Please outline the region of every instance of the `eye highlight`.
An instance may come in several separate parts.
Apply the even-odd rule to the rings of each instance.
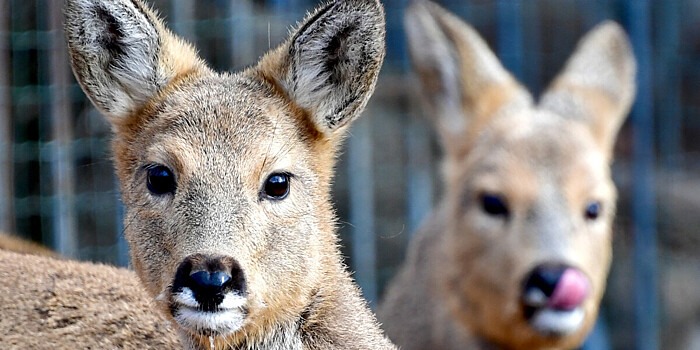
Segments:
[[[155,195],[162,195],[175,192],[177,186],[173,172],[168,167],[161,165],[152,165],[147,167],[147,187],[150,192]]]
[[[587,220],[593,220],[597,219],[600,215],[602,210],[602,206],[600,202],[598,201],[594,201],[589,203],[586,207],[584,215]]]
[[[509,210],[506,202],[501,195],[485,193],[480,195],[479,202],[480,200],[481,209],[486,213],[492,216],[496,216],[509,217]]]
[[[282,200],[286,198],[289,192],[290,188],[290,179],[291,175],[287,173],[279,172],[277,173],[273,173],[269,175],[264,184],[262,190],[262,196],[268,199],[275,200]]]

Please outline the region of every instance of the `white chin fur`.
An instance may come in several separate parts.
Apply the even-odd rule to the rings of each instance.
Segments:
[[[173,315],[178,324],[185,328],[195,332],[203,331],[224,334],[233,332],[239,329],[244,325],[246,314],[243,308],[246,303],[246,298],[233,293],[226,294],[222,302],[214,312],[201,311],[199,302],[194,297],[192,291],[188,288],[183,288],[183,290],[173,295],[173,301],[179,306]]]
[[[195,332],[199,332],[204,331],[219,334],[224,334],[231,333],[239,329],[244,325],[245,315],[241,310],[229,310],[213,312],[205,312],[185,307],[181,307],[176,312],[174,317],[178,324],[185,328]]]
[[[191,289],[187,288],[183,288],[182,291],[177,293],[173,295],[173,299],[176,303],[195,309],[200,307],[200,303],[196,300],[193,293]],[[246,303],[246,299],[234,293],[230,292],[224,296],[222,303],[218,307],[221,311],[225,310],[238,309],[243,307]]]
[[[530,322],[535,329],[544,334],[551,335],[557,335],[561,336],[568,335],[575,332],[582,326],[585,316],[585,311],[580,307],[570,310],[557,310],[546,308],[537,311],[532,318]]]

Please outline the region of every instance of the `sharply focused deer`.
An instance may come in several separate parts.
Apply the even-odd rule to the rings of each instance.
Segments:
[[[236,74],[212,72],[188,44],[168,31],[149,7],[138,0],[67,0],[65,28],[74,74],[94,105],[105,115],[114,130],[113,152],[125,207],[125,232],[135,270],[151,296],[156,297],[163,312],[176,324],[183,342],[188,348],[285,349],[375,349],[394,348],[381,332],[374,317],[345,268],[339,251],[329,192],[336,152],[351,121],[360,114],[373,90],[384,55],[384,15],[379,0],[340,0],[322,6],[308,16],[281,46],[265,55],[257,65]]]
[[[444,198],[411,243],[404,266],[389,287],[379,314],[388,336],[402,349],[531,349],[572,348],[580,345],[595,321],[611,260],[611,225],[615,210],[616,191],[609,172],[614,141],[634,97],[636,64],[624,32],[614,23],[601,24],[584,37],[563,71],[537,102],[503,67],[474,29],[431,2],[418,2],[409,8],[405,22],[410,50],[429,113],[441,139],[445,155],[443,171],[445,189]]]

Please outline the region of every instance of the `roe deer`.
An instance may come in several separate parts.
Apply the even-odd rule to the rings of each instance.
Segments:
[[[636,64],[624,31],[614,23],[601,24],[584,37],[563,70],[535,105],[530,94],[505,70],[473,28],[435,4],[417,2],[408,9],[405,22],[412,60],[421,82],[427,108],[439,134],[445,154],[443,169],[445,192],[441,203],[412,241],[403,267],[390,285],[378,316],[390,338],[404,349],[529,349],[572,348],[580,345],[596,318],[611,260],[611,225],[615,210],[616,192],[610,173],[614,141],[634,97]]]
[[[17,349],[175,349],[180,348],[176,332],[164,315],[152,311],[154,302],[146,294],[133,271],[103,265],[59,259],[31,254],[21,254],[0,248],[0,329],[0,349]]]
[[[161,310],[176,324],[183,344],[188,348],[285,349],[369,349],[392,348],[346,269],[339,252],[329,192],[336,152],[351,121],[359,115],[373,91],[384,55],[384,13],[379,0],[350,0],[327,3],[311,13],[281,46],[265,55],[257,65],[235,74],[214,72],[198,57],[192,47],[171,33],[149,7],[138,0],[67,0],[65,28],[73,70],[83,90],[112,125],[114,159],[125,209],[125,231],[133,266],[150,295],[157,298]]]

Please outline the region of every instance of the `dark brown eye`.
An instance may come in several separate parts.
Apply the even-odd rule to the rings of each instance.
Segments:
[[[150,192],[155,195],[163,195],[169,193],[174,193],[176,189],[176,185],[175,178],[171,170],[165,166],[161,165],[148,166],[147,173],[147,187]]]
[[[585,210],[585,218],[588,220],[594,220],[598,218],[599,217],[602,210],[602,206],[600,202],[594,201],[595,202],[590,202],[587,206]]]
[[[286,173],[273,173],[266,180],[263,188],[263,192],[264,196],[270,199],[277,200],[281,200],[287,197],[289,190],[289,185],[290,175]]]
[[[480,198],[481,206],[483,211],[492,216],[497,216],[508,217],[509,211],[505,200],[500,195],[492,194],[482,194]]]

